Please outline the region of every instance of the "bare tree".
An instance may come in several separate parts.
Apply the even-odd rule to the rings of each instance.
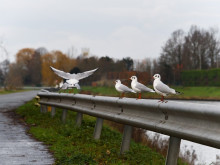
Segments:
[[[216,36],[217,32],[218,34],[218,29],[211,28],[209,33],[208,34],[207,40],[209,41],[208,44],[208,52],[207,50],[209,60],[209,64],[210,68],[216,68],[214,67],[218,68],[219,66],[218,67],[218,62],[220,50],[220,42],[218,38]]]
[[[19,88],[23,86],[22,71],[22,66],[19,64],[15,63],[10,65],[10,69],[7,77],[5,82],[7,90],[8,89],[15,89]]]
[[[77,56],[77,49],[73,46],[71,46],[67,51],[67,53],[66,53],[69,58],[73,58]]]
[[[196,26],[192,26],[188,34],[185,38],[184,49],[184,68],[187,69],[205,69],[212,68],[216,67],[219,54],[220,50],[220,43],[216,36],[217,32],[217,30],[212,28],[208,31],[209,30],[200,29]]]
[[[165,56],[167,58],[165,59],[164,59],[168,65],[172,65],[174,67],[179,64],[180,66],[182,63],[183,46],[184,42],[184,32],[181,30],[176,30],[171,34],[171,38],[167,41],[164,47],[162,47],[162,51],[161,56]]]
[[[133,59],[129,58],[131,57],[125,57],[127,58],[123,58],[122,60],[126,67],[127,72],[128,71],[132,71],[133,69]]]
[[[152,74],[155,74],[160,73],[159,62],[158,61],[160,60],[156,59],[153,59],[152,62]]]
[[[184,36],[184,32],[180,29],[175,31],[171,34],[171,38],[167,40],[164,47],[162,47],[162,52],[160,58],[159,57],[160,71],[162,76],[167,78],[167,80],[164,80],[170,83],[179,83],[180,81],[180,74],[182,65],[183,53]]]
[[[0,85],[3,85],[5,88],[5,83],[4,83],[6,78],[9,71],[9,68],[10,64],[9,60],[4,60],[4,61],[0,63]]]
[[[4,42],[2,41],[0,41],[0,60],[3,60],[1,61],[0,62],[0,85],[3,85],[5,89],[5,80],[7,76],[7,74],[9,70],[9,65],[10,63],[8,57],[9,54],[5,46],[4,47]]]
[[[201,29],[196,26],[191,26],[191,27],[187,35],[184,35],[184,33],[181,29],[173,32],[170,37],[162,48],[161,57],[160,55],[158,63],[159,65],[159,69],[162,77],[166,77],[165,82],[179,84],[180,80],[180,74],[182,70],[193,70],[198,69],[198,70],[211,68],[218,67],[218,59],[220,51],[220,43],[216,36],[217,34],[217,30],[212,28],[208,30]]]
[[[42,56],[48,53],[48,50],[47,49],[43,47],[40,47],[38,48],[34,51]]]
[[[152,60],[150,58],[146,58],[140,61],[138,60],[135,60],[135,70],[137,71],[146,72],[146,70],[149,74],[149,75],[153,74],[152,71],[153,63],[152,65]]]
[[[0,41],[0,59],[3,60],[8,60],[8,52],[5,46],[4,47],[4,42],[2,41]]]
[[[30,62],[29,71],[31,80],[31,84],[37,86],[41,86],[41,82],[42,78],[41,72],[42,66],[41,61],[41,57],[40,52],[35,51],[32,56]]]

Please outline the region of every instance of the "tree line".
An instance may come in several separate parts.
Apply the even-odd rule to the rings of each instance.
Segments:
[[[157,59],[146,58],[140,61],[134,60],[129,57],[121,59],[115,59],[108,56],[100,57],[89,55],[89,51],[85,51],[75,57],[71,54],[72,50],[66,53],[56,50],[50,52],[45,48],[42,47],[37,49],[28,48],[24,48],[18,51],[16,55],[16,62],[11,63],[7,60],[0,63],[0,85],[10,88],[19,87],[24,85],[49,86],[54,85],[62,80],[52,72],[49,66],[52,66],[61,70],[72,73],[76,73],[90,70],[95,68],[99,68],[97,72],[92,76],[82,81],[82,84],[87,85],[91,84],[92,81],[106,81],[111,78],[123,78],[132,73],[142,75],[142,80],[148,80],[156,73],[160,73],[164,82],[170,84],[181,85],[184,80],[181,79],[188,76],[181,76],[182,71],[199,70],[205,70],[213,68],[219,68],[219,63],[220,43],[218,37],[218,31],[213,28],[208,29],[208,30],[200,28],[196,26],[191,26],[190,30],[187,33],[180,29],[174,31],[162,47],[160,55]]]
[[[35,49],[29,48],[25,48],[18,51],[16,55],[16,60],[14,63],[10,63],[7,59],[0,64],[0,85],[5,86],[5,88],[9,88],[22,87],[23,85],[34,86],[55,86],[59,82],[63,80],[51,71],[50,66],[57,68],[66,72],[75,73],[83,72],[89,70],[96,68],[99,68],[97,72],[92,76],[89,77],[85,80],[81,80],[82,84],[87,85],[91,84],[92,81],[98,81],[102,79],[107,79],[107,72],[118,72],[129,71],[133,70],[133,60],[129,57],[118,60],[113,59],[107,56],[99,58],[95,56],[89,56],[87,52],[79,55],[78,57],[74,58],[58,50],[49,52],[44,48]]]
[[[189,32],[187,33],[180,29],[173,32],[170,37],[162,48],[162,51],[157,63],[159,71],[164,78],[167,83],[174,84],[181,84],[181,72],[191,70],[205,70],[213,68],[219,68],[219,63],[220,43],[217,35],[218,31],[212,27],[208,30],[202,29],[196,26],[191,26]]]

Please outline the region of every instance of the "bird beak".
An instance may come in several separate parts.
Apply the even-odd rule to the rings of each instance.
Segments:
[[[131,80],[131,78],[127,79],[130,80]]]
[[[153,77],[152,77],[153,79],[155,78]]]

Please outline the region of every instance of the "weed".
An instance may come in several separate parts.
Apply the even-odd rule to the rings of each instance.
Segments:
[[[43,142],[48,145],[50,150],[53,154],[56,160],[55,164],[60,164],[64,165],[71,164],[93,164],[107,164],[140,165],[144,164],[149,165],[162,165],[165,161],[165,157],[152,149],[139,143],[137,143],[132,140],[130,150],[124,154],[120,156],[120,147],[122,139],[121,133],[117,131],[112,129],[106,125],[103,126],[102,132],[100,140],[94,140],[93,135],[94,128],[95,124],[95,118],[85,115],[81,127],[75,127],[75,121],[76,113],[72,111],[68,112],[67,120],[65,124],[62,124],[61,117],[62,110],[56,108],[56,115],[52,119],[49,113],[40,113],[39,107],[34,106],[34,101],[31,101],[17,109],[16,112],[21,115],[29,126],[30,127],[29,132],[37,139]],[[178,160],[178,164],[183,165],[182,161]]]

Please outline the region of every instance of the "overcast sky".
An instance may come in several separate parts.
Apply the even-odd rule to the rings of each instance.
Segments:
[[[73,46],[77,51],[79,55],[81,48],[90,48],[90,53],[99,57],[107,55],[114,58],[130,57],[134,59],[155,58],[160,56],[161,48],[170,36],[172,32],[178,29],[182,29],[187,33],[191,25],[196,25],[207,30],[211,27],[219,28],[220,20],[220,0],[13,0],[0,0],[0,39],[9,53],[11,60],[19,49],[26,48],[33,48],[44,47],[50,50],[60,50],[66,53],[69,48]]]

